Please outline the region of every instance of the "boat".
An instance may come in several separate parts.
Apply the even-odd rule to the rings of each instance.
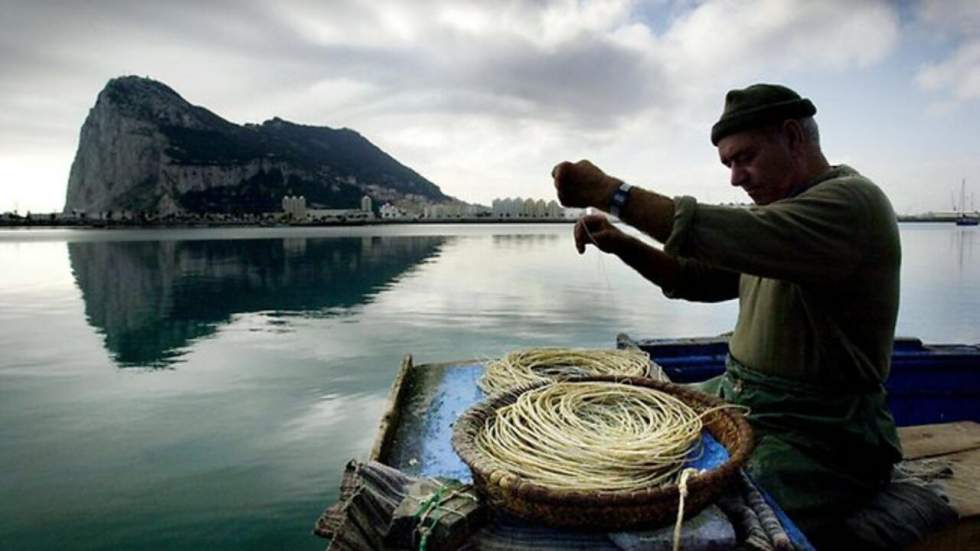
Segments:
[[[980,217],[973,215],[963,213],[958,215],[955,221],[956,225],[961,226],[975,226],[980,225]]]
[[[899,337],[894,342],[890,375],[885,384],[890,408],[898,426],[918,425],[959,421],[980,421],[980,344],[924,344],[919,338]],[[671,380],[677,383],[699,382],[723,373],[728,349],[728,336],[680,339],[633,339],[623,333],[617,337],[617,347],[635,346],[647,352],[653,361],[660,365]]]
[[[891,375],[887,385],[906,459],[941,457],[954,465],[954,476],[946,481],[946,490],[951,504],[960,517],[959,521],[909,548],[914,550],[980,549],[980,380],[980,344],[924,344],[916,338],[900,338],[895,341]],[[476,384],[483,372],[483,361],[478,359],[416,365],[412,355],[404,358],[392,384],[368,459],[393,467],[410,476],[454,478],[465,482],[472,479],[469,470],[451,447],[452,426],[456,419],[483,396]],[[722,372],[727,351],[727,337],[672,339],[635,339],[621,333],[617,338],[617,347],[637,347],[647,352],[669,378],[678,383],[701,381]]]
[[[980,216],[975,212],[971,214],[966,212],[965,182],[965,178],[961,183],[961,192],[960,203],[955,220],[955,224],[959,226],[975,226],[980,225]]]

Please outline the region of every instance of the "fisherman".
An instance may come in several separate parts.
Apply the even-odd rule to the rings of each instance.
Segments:
[[[560,203],[569,207],[593,207],[604,210],[664,244],[662,250],[621,231],[601,214],[586,215],[573,228],[579,254],[589,245],[616,256],[659,287],[668,297],[703,302],[739,299],[739,316],[730,338],[726,373],[701,385],[705,391],[750,408],[749,420],[756,432],[756,448],[746,468],[815,542],[827,542],[843,533],[846,515],[865,504],[890,478],[893,464],[901,459],[901,449],[883,385],[888,376],[899,300],[900,244],[896,217],[887,197],[872,181],[847,165],[829,165],[821,150],[813,103],[785,86],[757,84],[727,93],[723,113],[710,132],[722,164],[729,168],[731,185],[743,188],[756,204],[749,208],[708,205],[688,196],[672,198],[634,186],[607,174],[588,161],[558,163],[552,174]]]

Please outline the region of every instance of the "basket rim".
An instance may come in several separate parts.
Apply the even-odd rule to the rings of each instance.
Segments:
[[[573,505],[634,506],[667,500],[676,503],[679,492],[678,485],[674,482],[640,489],[622,490],[592,490],[560,489],[529,481],[516,474],[498,468],[473,445],[472,431],[481,429],[486,418],[494,414],[499,407],[515,402],[518,396],[531,390],[552,384],[552,380],[527,384],[493,395],[472,406],[455,421],[451,446],[472,472],[477,486],[485,485],[493,488],[487,493],[502,493],[510,497],[542,504]],[[688,478],[687,487],[690,492],[698,493],[725,486],[745,463],[754,446],[753,430],[743,414],[733,409],[720,409],[710,415],[721,417],[705,420],[705,428],[729,451],[729,458],[719,466],[708,471],[695,473]],[[557,382],[566,383],[589,382],[612,382],[652,388],[670,393],[696,409],[701,410],[729,404],[720,399],[673,383],[650,378],[610,375],[593,375],[564,378]],[[718,433],[721,424],[734,423],[736,437],[734,442]]]

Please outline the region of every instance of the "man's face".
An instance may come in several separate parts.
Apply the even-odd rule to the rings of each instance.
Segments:
[[[748,130],[724,137],[718,142],[718,151],[721,162],[731,170],[731,185],[743,188],[757,205],[765,205],[786,197],[798,181],[797,167],[793,160],[790,149],[775,131]]]

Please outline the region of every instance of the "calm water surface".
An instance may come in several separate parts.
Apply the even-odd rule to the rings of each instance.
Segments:
[[[366,456],[389,384],[403,355],[411,352],[419,363],[488,356],[531,345],[613,346],[617,331],[639,336],[706,336],[732,329],[736,304],[702,305],[671,301],[613,258],[575,254],[568,225],[425,226],[327,229],[213,229],[157,231],[0,231],[0,549],[323,549],[325,542],[309,534],[315,518],[336,496],[341,468],[349,458]],[[904,260],[899,333],[932,342],[980,342],[980,230],[944,224],[902,225]]]

